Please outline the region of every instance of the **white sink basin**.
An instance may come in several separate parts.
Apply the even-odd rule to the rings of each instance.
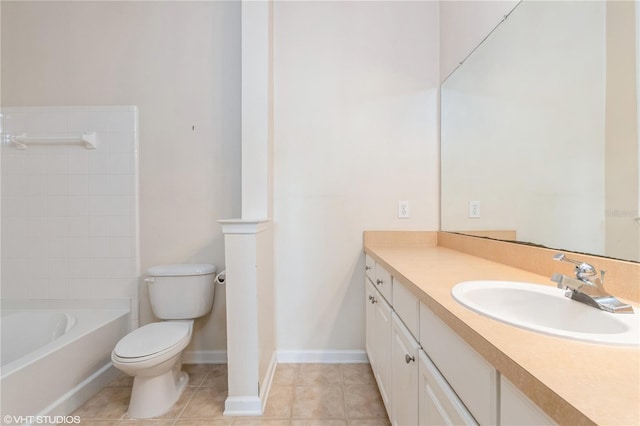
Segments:
[[[468,281],[457,284],[452,290],[453,298],[467,308],[486,316],[525,329],[574,340],[611,345],[640,346],[640,316],[638,308],[634,307],[635,314],[616,314],[605,312],[570,299],[564,296],[565,291],[554,287],[528,283],[504,281]]]

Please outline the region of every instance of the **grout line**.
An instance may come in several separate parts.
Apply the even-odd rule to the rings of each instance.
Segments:
[[[343,401],[344,413],[344,417],[348,425],[350,419],[347,407],[347,394],[345,386],[344,373],[343,368],[344,370],[344,365],[340,363],[340,370],[341,382],[343,394],[342,403]]]

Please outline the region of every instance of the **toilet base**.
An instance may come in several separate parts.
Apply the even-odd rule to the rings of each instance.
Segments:
[[[180,362],[175,368],[161,375],[152,377],[144,376],[135,376],[128,411],[128,416],[133,419],[143,419],[160,416],[168,412],[178,400],[188,385],[189,379],[188,374],[180,370]]]

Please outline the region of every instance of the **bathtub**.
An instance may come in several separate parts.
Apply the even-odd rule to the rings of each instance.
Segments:
[[[130,329],[130,300],[1,300],[0,333],[0,405],[3,416],[53,416],[68,415],[81,405],[117,374],[110,361],[110,354],[115,345]]]

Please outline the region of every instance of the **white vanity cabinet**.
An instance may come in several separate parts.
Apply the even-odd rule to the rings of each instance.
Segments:
[[[418,359],[420,346],[398,315],[394,312],[392,316],[392,389],[392,405],[390,417],[393,425],[418,425]]]
[[[453,390],[442,376],[433,363],[427,356],[425,352],[421,350],[419,353],[419,377],[418,381],[419,415],[419,422],[416,424],[425,425],[477,425],[477,423],[459,399]]]
[[[392,321],[392,308],[370,281],[366,277],[366,348],[372,370],[377,381],[381,396],[388,412],[390,411],[391,403],[390,397],[391,393],[391,343]]]
[[[514,386],[500,375],[494,367],[490,364],[443,321],[414,295],[410,289],[414,284],[405,285],[367,255],[366,266],[366,350],[392,425],[554,425],[553,421],[539,408]]]
[[[441,320],[428,308],[424,304],[420,304],[420,341],[426,353],[473,416],[482,425],[496,425],[498,421],[498,371],[492,366]]]
[[[508,426],[535,426],[556,425],[556,423],[551,419],[536,405],[519,390],[508,380],[504,376],[500,376],[500,413],[501,425]]]

